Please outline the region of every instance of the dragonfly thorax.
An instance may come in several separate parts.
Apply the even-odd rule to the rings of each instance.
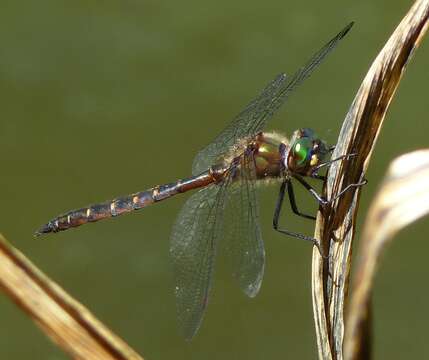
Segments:
[[[257,135],[253,145],[255,148],[254,156],[256,168],[256,177],[259,179],[277,178],[281,176],[282,172],[282,154],[279,149],[284,146],[288,147],[288,139],[285,137],[277,133],[261,133]]]

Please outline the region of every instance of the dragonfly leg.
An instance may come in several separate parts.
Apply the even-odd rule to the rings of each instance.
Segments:
[[[347,159],[347,160],[356,156],[358,155],[355,153],[350,154],[342,155],[336,158],[322,163],[314,168],[312,173],[311,176],[315,178],[319,178],[317,173],[321,168],[325,167],[329,167],[332,163],[342,160]]]
[[[311,177],[319,180],[326,181],[326,177],[325,175],[321,175],[316,173],[313,173],[312,172]]]
[[[321,256],[325,259],[328,258],[324,254],[319,241],[315,238],[294,232],[284,229],[280,229],[278,223],[285,195],[287,183],[291,181],[289,179],[283,181],[279,191],[279,195],[277,201],[273,218],[273,229],[283,234],[303,240],[311,242],[316,246]]]
[[[301,177],[297,175],[294,175],[294,179],[295,178],[311,193],[322,206],[328,205],[339,198],[346,192],[353,188],[359,187],[364,185],[368,183],[366,179],[358,183],[353,183],[348,185],[338,194],[332,198],[328,200],[325,199],[317,193],[317,191]]]
[[[353,183],[348,185],[338,194],[327,202],[330,203],[336,200],[341,197],[344,193],[353,188],[355,188],[363,186],[367,184],[368,183],[367,179],[364,179],[364,180],[358,183]]]
[[[291,207],[293,212],[297,215],[308,219],[316,220],[316,218],[314,216],[305,214],[300,212],[297,207],[295,196],[292,183],[289,179],[287,182],[286,180],[288,194],[290,202]]]
[[[294,178],[298,180],[313,196],[321,205],[326,205],[330,202],[326,200],[323,197],[318,194],[316,190],[301,177],[297,175],[294,175]]]

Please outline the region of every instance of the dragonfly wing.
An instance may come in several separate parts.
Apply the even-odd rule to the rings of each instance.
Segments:
[[[286,75],[282,73],[276,76],[262,91],[256,98],[252,100],[212,142],[204,148],[198,152],[193,162],[192,173],[196,175],[206,170],[217,161],[220,156],[227,151],[240,139],[249,135],[249,130],[259,121],[264,109],[268,109],[270,103],[276,96],[278,92],[286,82]]]
[[[222,232],[223,214],[226,199],[225,198],[227,184],[222,183],[217,185],[212,185],[200,190],[189,198],[180,212],[174,226],[171,238],[170,253],[173,262],[175,279],[175,292],[179,325],[186,339],[191,339],[200,327],[207,304],[213,275],[214,264],[218,241]]]
[[[275,113],[286,101],[289,96],[304,80],[308,78],[315,69],[336,46],[341,39],[346,35],[354,23],[350,23],[316,53],[310,59],[310,60],[291,77],[287,80],[284,74],[278,75],[261,93],[258,97],[254,100],[217,136],[213,142],[204,148],[197,154],[193,164],[193,174],[196,175],[210,167],[220,157],[242,138],[252,137],[262,130]]]
[[[225,212],[225,221],[226,247],[231,258],[234,275],[244,293],[250,297],[254,297],[259,291],[264,273],[265,257],[264,243],[262,238],[259,220],[259,210],[255,185],[256,174],[253,154],[248,154],[248,156],[243,156],[240,162],[237,179],[229,188],[229,200]]]
[[[273,114],[284,104],[291,93],[310,76],[313,72],[323,61],[330,52],[336,47],[338,43],[350,30],[354,23],[351,22],[312,56],[304,66],[297,71],[295,73],[286,83],[282,84],[280,89],[276,93],[271,102],[269,103],[268,108],[263,110],[257,121],[255,121],[249,129],[249,134],[246,136],[254,135],[263,129],[268,121],[272,118]]]

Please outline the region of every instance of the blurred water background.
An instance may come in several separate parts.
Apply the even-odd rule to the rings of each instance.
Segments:
[[[288,134],[300,126],[311,127],[333,144],[343,118],[368,67],[412,2],[394,2],[385,0],[341,1],[189,1],[52,1],[26,2],[3,0],[0,15],[0,200],[0,232],[147,359],[269,359],[284,358],[315,359],[316,351],[310,291],[311,245],[282,236],[272,230],[271,221],[278,187],[260,189],[261,219],[267,255],[266,273],[260,294],[254,299],[247,299],[239,290],[219,258],[211,301],[200,331],[192,342],[186,343],[177,332],[171,270],[168,255],[170,228],[187,194],[127,216],[35,240],[31,234],[43,223],[61,212],[189,176],[193,155],[213,138],[278,72],[293,73],[307,58],[351,20],[357,22],[351,32],[330,57],[299,90],[268,126]],[[400,234],[383,259],[374,294],[375,358],[423,358],[429,356],[426,325],[428,291],[425,287],[428,223],[425,219]],[[396,156],[428,145],[427,96],[429,49],[426,39],[414,57],[389,111],[370,166],[360,208],[360,224],[389,162]],[[5,295],[0,295],[0,359],[67,359]],[[311,223],[293,216],[288,209],[282,221],[290,228],[310,235],[314,231]],[[310,212],[317,208],[312,198],[299,190],[300,206]]]

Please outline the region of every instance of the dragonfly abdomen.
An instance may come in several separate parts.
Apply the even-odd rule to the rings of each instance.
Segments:
[[[48,233],[62,231],[88,223],[93,222],[112,217],[114,217],[140,209],[159,201],[169,198],[174,195],[205,186],[217,181],[219,170],[211,169],[199,175],[168,184],[160,185],[145,191],[140,192],[102,203],[88,206],[80,209],[72,210],[53,219],[39,229],[35,234],[36,236]]]

